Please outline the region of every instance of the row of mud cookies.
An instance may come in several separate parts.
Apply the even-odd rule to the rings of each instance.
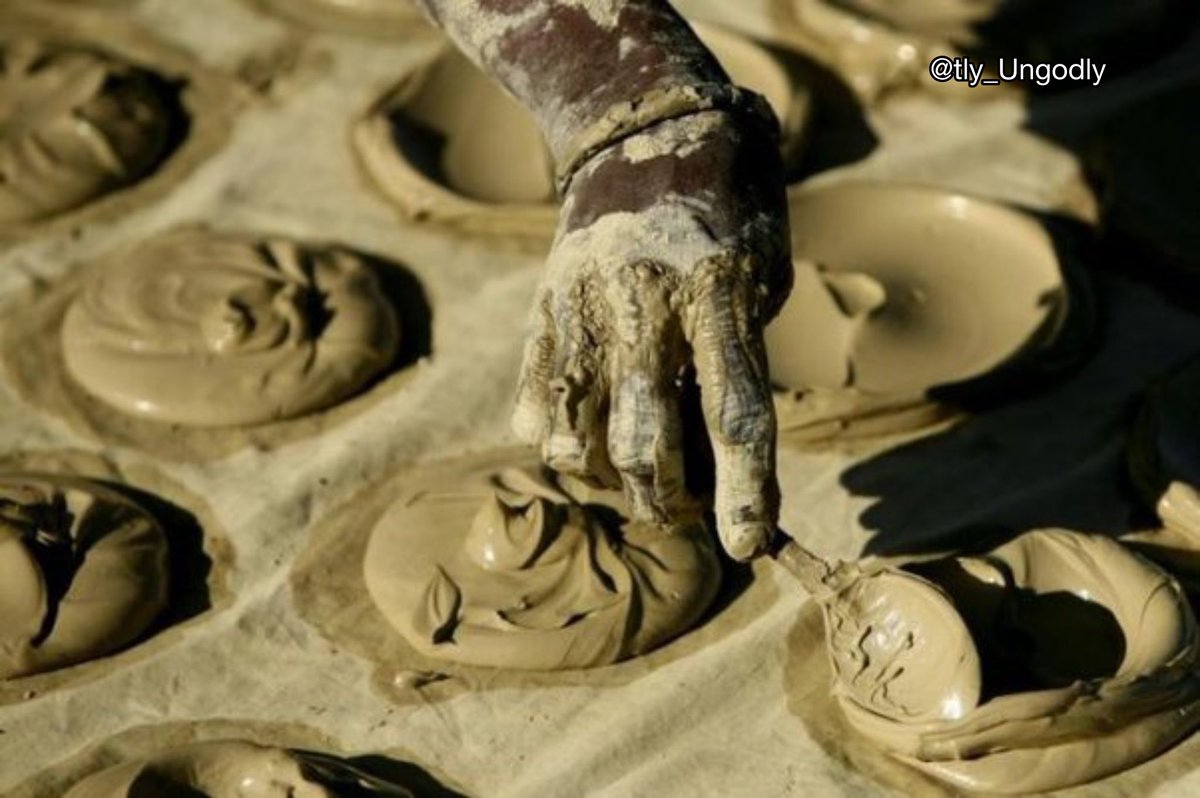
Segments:
[[[218,230],[191,223],[120,243],[6,307],[3,331],[5,376],[24,406],[59,422],[86,443],[141,453],[164,462],[211,462],[251,447],[267,451],[333,428],[422,355],[429,312],[412,278],[393,264],[333,244]],[[701,518],[672,531],[631,526],[622,517],[621,496],[558,483],[522,451],[451,464],[422,492],[405,475],[373,490],[378,518],[361,528],[331,519],[358,556],[338,561],[335,577],[361,586],[363,605],[396,628],[386,649],[412,648],[380,664],[392,673],[423,658],[518,670],[580,669],[606,665],[655,650],[700,620],[722,584],[715,542]],[[108,676],[166,647],[234,602],[222,582],[235,557],[205,505],[152,474],[126,474],[90,454],[22,457],[0,480],[0,613],[5,701],[29,701]],[[161,194],[146,187],[185,180],[224,141],[230,108],[195,100],[205,81],[191,65],[168,77],[157,71],[171,60],[151,43],[123,49],[129,38],[108,35],[105,17],[74,26],[60,38],[55,11],[39,7],[13,17],[24,29],[2,42],[5,187],[2,224],[16,242],[102,221],[154,202]],[[13,794],[106,797],[144,795],[454,795],[441,781],[398,759],[333,755],[339,745],[319,734],[236,722],[132,728],[16,786]],[[320,27],[328,17],[353,19],[357,6],[263,4]],[[306,572],[296,568],[298,603],[340,597],[329,590],[305,598]]]
[[[223,530],[215,512],[168,477],[253,450],[269,460],[294,443],[330,437],[403,387],[428,349],[430,311],[414,278],[392,261],[329,242],[319,229],[297,238],[188,224],[129,239],[75,265],[31,301],[6,304],[2,330],[4,375],[22,409],[135,467],[76,452],[16,455],[0,469],[0,702],[17,703],[103,678],[212,621],[236,601],[223,583],[245,529]],[[1117,540],[1066,529],[1034,529],[999,546],[923,557],[830,562],[792,542],[776,558],[812,596],[789,644],[789,706],[954,789],[1028,793],[1091,781],[1143,762],[1175,743],[1200,723],[1200,635],[1185,589],[1200,559],[1200,373],[1192,362],[1151,389],[1133,429],[1129,472],[1162,523]],[[703,513],[665,526],[631,521],[625,497],[546,470],[527,449],[499,449],[375,473],[301,529],[286,569],[293,608],[330,643],[373,667],[373,692],[399,708],[450,702],[468,692],[626,685],[740,633],[779,599],[773,563],[733,566]],[[937,433],[1030,385],[1076,369],[1098,344],[1089,230],[1007,205],[931,187],[856,183],[790,189],[795,288],[766,336],[783,447],[800,456]],[[223,80],[146,41],[124,49],[44,26],[70,17],[40,10],[0,42],[0,236],[51,235],[149,205],[221,146],[231,107],[203,92]],[[544,250],[555,228],[551,159],[530,119],[449,46],[442,46],[357,118],[342,120],[364,184],[426,234],[483,233]],[[401,751],[349,750],[331,735],[286,724],[202,721],[129,728],[15,787],[15,796],[456,795],[451,777],[432,777]],[[785,12],[821,24],[819,36],[780,24],[772,47],[714,24],[697,28],[736,80],[766,95],[783,123],[783,160],[798,177],[821,106],[783,48],[820,47],[864,102],[921,82],[895,68],[947,40],[966,46],[962,28],[991,13],[987,4],[937,3],[940,14],[906,4],[793,2]],[[247,0],[244,5],[306,29],[433,40],[421,17],[392,2]],[[890,786],[896,777],[869,755],[844,757]],[[870,59],[852,46],[864,29],[884,43]],[[115,21],[128,1],[63,4],[104,6]]]
[[[118,246],[28,297],[5,303],[4,372],[26,405],[61,420],[88,443],[137,449],[168,460],[209,460],[246,447],[258,433],[270,445],[320,430],[322,422],[289,429],[288,420],[325,411],[397,371],[418,344],[422,301],[409,276],[342,247],[187,225]],[[0,464],[0,703],[18,705],[111,679],[171,648],[233,604],[225,581],[234,564],[233,548],[206,503],[148,464],[129,465],[78,450],[7,454]],[[128,2],[24,5],[0,10],[0,235],[14,245],[79,232],[159,202],[225,144],[240,99],[235,77],[210,70],[120,18]],[[316,733],[192,723],[131,730],[47,769],[18,786],[6,779],[5,794],[107,798],[141,795],[457,795],[420,769],[382,756],[360,761],[330,754],[335,744]]]

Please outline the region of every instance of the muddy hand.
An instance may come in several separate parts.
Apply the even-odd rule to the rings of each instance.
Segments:
[[[682,389],[692,366],[700,386],[705,420],[716,463],[715,513],[721,540],[732,557],[746,559],[764,550],[775,528],[779,502],[775,468],[775,420],[762,338],[763,328],[785,299],[791,278],[785,193],[778,152],[768,135],[724,111],[703,111],[660,123],[593,156],[574,175],[566,191],[558,234],[534,306],[514,417],[517,435],[542,447],[545,461],[557,470],[624,487],[636,517],[664,522],[688,507],[683,458]]]

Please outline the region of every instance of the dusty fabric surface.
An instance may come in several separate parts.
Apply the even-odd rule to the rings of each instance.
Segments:
[[[25,384],[36,371],[8,337],[0,389],[0,461],[67,465],[159,495],[205,528],[204,555],[212,560],[210,604],[131,652],[0,691],[0,794],[51,795],[86,769],[159,742],[238,735],[273,743],[388,755],[417,764],[464,794],[479,796],[858,796],[946,793],[848,737],[830,699],[816,613],[786,575],[768,562],[755,564],[752,583],[702,630],[647,659],[591,675],[404,678],[410,662],[377,617],[343,634],[364,603],[350,574],[329,577],[349,616],[314,597],[313,551],[332,545],[341,514],[352,528],[375,506],[352,504],[418,463],[513,445],[507,426],[527,310],[541,266],[540,258],[498,237],[474,237],[404,221],[362,176],[349,143],[352,122],[437,45],[427,29],[391,41],[312,31],[264,14],[241,0],[157,0],[61,4],[76,27],[91,14],[104,14],[112,31],[136,24],[191,64],[227,81],[237,101],[225,142],[116,212],[86,213],[4,237],[0,260],[0,321],[29,315],[31,296],[54,301],[91,259],[121,244],[182,225],[340,243],[406,269],[428,303],[428,353],[318,422],[297,422],[282,434],[199,441],[165,430],[112,435],[77,409],[40,400]],[[1096,270],[1105,330],[1096,355],[1070,375],[924,440],[780,449],[783,525],[804,544],[829,557],[903,552],[1052,524],[1116,534],[1146,523],[1145,509],[1126,484],[1123,449],[1135,402],[1146,382],[1200,347],[1200,319],[1143,279],[1152,264],[1124,261],[1124,272]],[[907,180],[956,188],[1091,220],[1097,209],[1071,151],[1023,125],[1027,112],[1012,94],[995,99],[954,105],[926,96],[897,97],[867,115],[877,146],[863,159],[814,178]],[[1189,796],[1200,792],[1200,738],[1192,738],[1151,764],[1071,794]],[[1126,103],[1185,74],[1175,66],[1151,80],[1125,79],[1083,101],[1067,96],[1041,104],[1066,115]],[[689,0],[683,8],[765,35],[773,23],[768,1]],[[330,567],[353,561],[354,536],[336,545]],[[22,3],[12,0],[0,9],[0,23]],[[386,653],[404,662],[388,672]],[[53,353],[43,340],[29,351]]]

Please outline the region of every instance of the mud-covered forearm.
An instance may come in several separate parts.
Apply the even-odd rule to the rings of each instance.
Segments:
[[[721,67],[666,0],[416,0],[463,51],[533,112],[556,160],[561,167],[582,135],[617,104],[633,102],[656,91],[729,82]]]

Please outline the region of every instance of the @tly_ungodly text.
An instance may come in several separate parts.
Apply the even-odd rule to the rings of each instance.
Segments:
[[[1107,66],[1088,57],[1069,62],[1038,62],[1009,57],[999,57],[991,70],[986,60],[964,56],[950,56],[942,55],[931,59],[929,66],[929,75],[939,83],[955,82],[964,83],[971,87],[994,86],[1004,83],[1029,83],[1044,87],[1053,84],[1071,83],[1098,87],[1102,82]]]

